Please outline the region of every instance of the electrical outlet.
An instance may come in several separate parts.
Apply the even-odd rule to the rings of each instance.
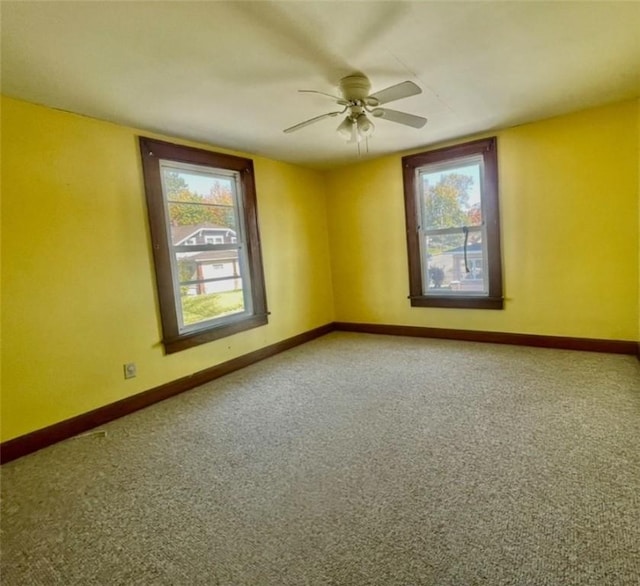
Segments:
[[[124,375],[125,379],[128,379],[136,377],[137,371],[136,364],[134,363],[126,363],[123,365],[124,371]]]

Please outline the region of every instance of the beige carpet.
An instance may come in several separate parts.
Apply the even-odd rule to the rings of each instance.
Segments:
[[[640,585],[640,367],[635,357],[408,338],[334,333],[103,427],[107,434],[72,439],[2,467],[2,585],[428,585],[441,586],[496,585]]]

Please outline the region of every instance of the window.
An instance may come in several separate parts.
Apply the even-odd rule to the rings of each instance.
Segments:
[[[153,250],[165,350],[171,353],[245,330],[267,324],[267,311],[257,218],[255,186],[252,160],[173,144],[141,137],[140,144]],[[208,228],[227,229],[235,238],[225,241],[224,237],[202,238],[203,231]],[[230,267],[223,272],[218,267]]]
[[[497,151],[496,141],[495,137],[403,157],[404,188],[410,285],[411,306],[493,309],[503,309],[498,197]]]

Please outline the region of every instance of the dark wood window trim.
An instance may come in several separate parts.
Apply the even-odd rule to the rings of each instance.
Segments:
[[[426,307],[488,309],[503,309],[503,300],[500,233],[498,195],[497,140],[493,137],[402,157],[402,159],[409,275],[410,302],[412,306]],[[488,293],[484,295],[466,295],[460,294],[442,295],[424,294],[423,290],[417,203],[416,198],[416,181],[418,168],[428,165],[457,159],[474,155],[482,155],[484,163],[484,179],[482,187],[482,198],[483,220],[486,224],[486,246],[488,270]]]
[[[149,217],[160,313],[163,331],[163,343],[167,354],[175,352],[266,324],[268,317],[257,213],[257,207],[253,163],[250,159],[183,146],[144,137],[139,137],[141,151],[146,198]],[[171,264],[171,246],[167,232],[167,220],[162,190],[160,159],[183,163],[199,165],[238,172],[242,193],[245,239],[252,300],[252,313],[242,315],[232,321],[227,321],[186,332],[180,332]]]

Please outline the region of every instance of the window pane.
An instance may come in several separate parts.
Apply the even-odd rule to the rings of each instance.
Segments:
[[[423,225],[427,229],[437,229],[466,226],[477,226],[482,224],[481,198],[480,189],[481,184],[482,160],[472,162],[466,162],[444,168],[437,165],[425,168],[420,174],[421,204],[423,216]]]
[[[240,267],[238,259],[238,249],[230,250],[214,250],[198,252],[176,253],[177,278],[180,285],[188,285],[190,281],[200,281],[212,279],[229,278],[241,277]]]
[[[233,177],[218,175],[211,171],[191,169],[186,169],[182,166],[174,165],[164,162],[162,166],[162,179],[167,201],[194,202],[232,206],[234,198],[235,184]]]
[[[211,243],[227,244],[237,242],[237,234],[235,214],[233,207],[227,207],[197,204],[177,203],[169,203],[168,208],[172,245],[199,245]]]
[[[226,279],[215,281],[198,282],[180,286],[180,298],[182,314],[182,322],[186,327],[197,323],[245,312],[245,306],[242,285],[242,279],[238,278]]]
[[[425,236],[425,249],[426,262],[424,266],[426,270],[423,280],[424,294],[454,294],[461,292],[468,294],[487,292],[484,249],[482,244],[480,231],[470,231],[466,247],[467,259],[465,267],[465,259],[464,234],[432,235]]]
[[[168,204],[168,219],[171,230],[171,237],[173,245],[200,245],[209,243],[222,244],[237,241],[237,223],[235,209],[235,176],[225,176],[205,167],[187,166],[164,161],[161,165],[163,191]]]

